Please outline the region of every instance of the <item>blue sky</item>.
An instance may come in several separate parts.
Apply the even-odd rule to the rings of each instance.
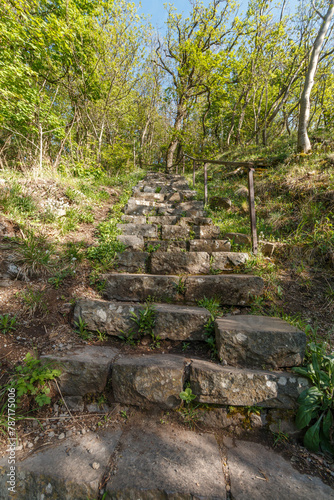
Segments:
[[[140,10],[140,12],[146,15],[151,14],[151,22],[154,28],[164,29],[164,23],[167,17],[166,11],[163,7],[164,3],[172,3],[176,8],[178,12],[188,13],[190,9],[190,4],[188,0],[178,0],[167,2],[164,0],[141,0],[142,7]],[[239,0],[238,2],[240,5],[240,11],[245,11],[247,6],[248,2],[247,0]],[[291,7],[297,4],[298,0],[289,0],[288,3]],[[207,6],[210,2],[209,0],[205,0],[202,2]]]

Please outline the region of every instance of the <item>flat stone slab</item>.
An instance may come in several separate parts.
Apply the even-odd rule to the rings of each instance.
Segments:
[[[7,490],[8,457],[0,461],[0,500],[41,500],[45,499],[80,500],[94,499],[98,497],[99,491],[99,484],[107,470],[108,461],[120,439],[121,431],[108,430],[97,434],[93,433],[66,439],[59,444],[37,452],[22,461],[16,461],[16,493],[12,494]],[[93,468],[93,462],[100,464],[98,469]]]
[[[263,368],[263,367],[276,369],[280,367],[289,367],[300,365],[304,359],[306,344],[306,337],[305,333],[292,326],[288,323],[278,318],[273,318],[262,316],[242,316],[224,317],[215,321],[216,343],[219,357],[225,364],[235,366],[245,366],[251,368]]]
[[[134,194],[134,198],[140,200],[152,201],[163,202],[165,198],[165,195],[161,193],[153,193],[141,192],[137,192]]]
[[[161,236],[162,240],[185,239],[189,238],[190,232],[190,228],[185,226],[177,225],[162,225],[161,232]]]
[[[210,271],[210,258],[209,254],[202,252],[179,252],[175,253],[169,252],[157,252],[152,254],[151,261],[151,272],[154,274],[208,274]]]
[[[131,429],[123,435],[120,447],[120,457],[116,465],[115,474],[111,476],[106,488],[112,500],[117,500],[226,500],[226,488],[219,450],[215,437],[211,434],[205,433],[197,434],[185,429],[173,429],[166,425],[164,426],[154,424],[151,419],[147,419],[139,426]]]
[[[220,271],[230,270],[236,267],[245,263],[249,259],[249,255],[247,253],[235,252],[212,252],[211,270],[212,269],[216,271],[222,270]]]
[[[126,215],[122,215],[121,218],[122,221],[126,223],[139,224],[146,224],[146,216],[138,216]]]
[[[116,349],[105,346],[87,346],[77,348],[73,350],[65,352],[61,355],[55,355],[51,354],[43,356],[40,358],[43,363],[52,363],[52,365],[60,368],[62,372],[59,378],[59,386],[64,396],[82,396],[89,393],[95,393],[102,392],[105,388],[113,361],[120,352]]]
[[[98,330],[114,336],[125,335],[131,330],[137,333],[137,326],[131,318],[133,313],[139,316],[139,311],[144,309],[143,305],[132,303],[117,303],[94,299],[79,299],[75,305],[74,316],[76,322],[80,316],[85,321],[89,330],[94,331]],[[205,325],[210,318],[210,314],[205,308],[180,306],[165,304],[154,304],[155,314],[155,325],[153,331],[155,336],[159,335],[162,339],[181,340],[195,340],[197,341],[205,339]]]
[[[178,303],[195,304],[204,297],[210,298],[219,297],[222,305],[247,305],[251,303],[252,298],[261,294],[263,290],[263,281],[261,277],[248,275],[235,274],[199,276],[188,276],[184,278],[174,275],[117,274],[104,274],[101,278],[106,281],[105,295],[109,300],[132,301],[139,301],[143,302],[149,297],[155,297],[155,302],[174,302]]]
[[[179,276],[157,276],[141,274],[104,274],[101,278],[106,281],[106,287],[104,293],[106,298],[110,300],[144,302],[150,297],[154,297],[155,301],[160,302],[172,301],[175,302],[184,302],[184,297],[178,293]]]
[[[210,225],[212,224],[212,220],[211,218],[203,217],[180,217],[179,220],[179,224],[186,225],[197,225],[195,226],[202,225]]]
[[[156,249],[153,251],[162,252],[177,252],[186,251],[187,249],[187,241],[173,241],[153,240],[147,240],[146,243],[145,247],[147,250],[150,246]]]
[[[193,230],[195,234],[195,239],[219,239],[219,238],[221,231],[219,227],[218,226],[210,225],[197,225],[199,226],[193,225]]]
[[[197,395],[196,401],[203,403],[239,406],[258,406],[268,408],[276,408],[295,409],[297,406],[297,400],[301,392],[310,386],[307,379],[288,372],[276,372],[257,370],[243,369],[232,367],[225,367],[208,362],[197,360],[193,360],[190,369],[190,384],[193,394]]]
[[[147,265],[149,257],[149,253],[140,251],[126,251],[118,254],[114,267],[121,271],[125,271],[129,273],[141,272],[145,272]]]
[[[334,490],[322,482],[320,478],[302,474],[292,467],[291,463],[277,453],[261,444],[236,440],[232,442],[232,438],[224,437],[224,443],[227,448],[227,456],[231,485],[231,493],[233,500],[325,500],[334,499]]]
[[[143,250],[144,246],[144,241],[143,237],[139,236],[123,235],[117,235],[117,240],[125,245],[125,247],[130,249],[137,250]]]
[[[211,298],[218,297],[222,305],[240,305],[244,306],[250,304],[253,297],[261,295],[263,290],[263,281],[261,277],[248,275],[234,274],[227,274],[223,275],[201,276],[190,276],[186,277],[185,282],[186,289],[185,296],[186,303],[195,303],[204,297]]]
[[[181,217],[175,216],[166,216],[163,215],[159,216],[151,216],[147,218],[147,222],[151,224],[164,225],[172,225],[177,223],[180,218]]]
[[[250,244],[251,242],[251,237],[245,234],[241,233],[225,233],[224,236],[226,238],[233,241],[236,244]]]
[[[190,251],[196,251],[212,253],[217,252],[229,252],[231,249],[231,245],[230,241],[226,239],[222,240],[195,239],[189,241],[190,247]]]
[[[156,238],[158,234],[157,231],[157,227],[156,225],[148,224],[135,224],[129,223],[127,224],[117,224],[117,228],[122,231],[123,235],[128,235],[139,236],[149,238]]]
[[[179,406],[181,402],[179,395],[183,389],[185,360],[181,356],[163,355],[128,357],[119,360],[114,363],[112,371],[112,384],[115,401],[120,403],[145,406],[152,403],[157,404],[163,408],[175,408]]]

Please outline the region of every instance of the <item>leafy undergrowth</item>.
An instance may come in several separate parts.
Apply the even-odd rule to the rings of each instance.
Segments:
[[[255,300],[251,312],[282,317],[294,324],[307,329],[310,340],[314,341],[317,337],[327,340],[334,340],[333,316],[334,312],[334,155],[328,147],[328,141],[318,142],[310,155],[299,155],[295,153],[295,136],[288,138],[281,138],[270,147],[237,147],[221,156],[220,159],[231,161],[249,161],[261,158],[268,167],[257,169],[254,175],[258,238],[260,242],[258,255],[252,257],[238,272],[260,274],[265,280],[265,295]],[[209,203],[207,208],[208,214],[216,225],[220,226],[222,233],[237,232],[250,235],[248,203],[248,188],[247,169],[210,165],[208,169],[208,181]],[[198,192],[197,199],[204,200],[204,177],[202,167],[197,170],[195,188]],[[263,247],[262,241],[277,243],[272,257],[265,257],[261,251]],[[231,209],[217,208],[217,199],[224,197],[231,201]],[[251,251],[251,246],[232,244],[232,251]],[[187,171],[187,178],[192,186],[192,174]]]

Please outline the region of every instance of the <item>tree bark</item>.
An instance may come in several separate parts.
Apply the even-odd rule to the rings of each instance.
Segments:
[[[308,135],[307,129],[310,116],[310,96],[314,83],[314,79],[320,54],[324,41],[332,19],[334,15],[334,1],[332,0],[325,16],[322,17],[323,21],[317,36],[315,40],[311,54],[310,61],[307,69],[304,86],[300,101],[300,109],[298,131],[298,136],[297,151],[303,153],[308,153],[311,149],[311,144]]]
[[[179,142],[178,132],[181,130],[184,117],[185,117],[186,111],[184,106],[182,102],[179,103],[173,129],[174,130],[174,134],[171,140],[167,149],[166,162],[166,173],[172,173],[173,167],[173,161],[175,152]]]

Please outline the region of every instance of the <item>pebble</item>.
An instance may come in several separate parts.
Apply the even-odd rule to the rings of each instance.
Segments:
[[[28,448],[32,448],[33,447],[33,443],[29,442],[27,446]]]
[[[51,438],[55,436],[55,433],[52,431],[48,433],[48,437]]]
[[[83,430],[82,428],[81,433],[83,436],[86,432],[86,430],[84,429]]]
[[[67,438],[71,436],[72,436],[73,432],[74,431],[70,430],[66,432],[66,436]]]
[[[58,437],[59,440],[61,440],[65,438],[65,434],[63,433],[61,433]]]
[[[92,467],[94,470],[98,470],[100,468],[100,464],[96,462],[95,461],[92,465]]]

